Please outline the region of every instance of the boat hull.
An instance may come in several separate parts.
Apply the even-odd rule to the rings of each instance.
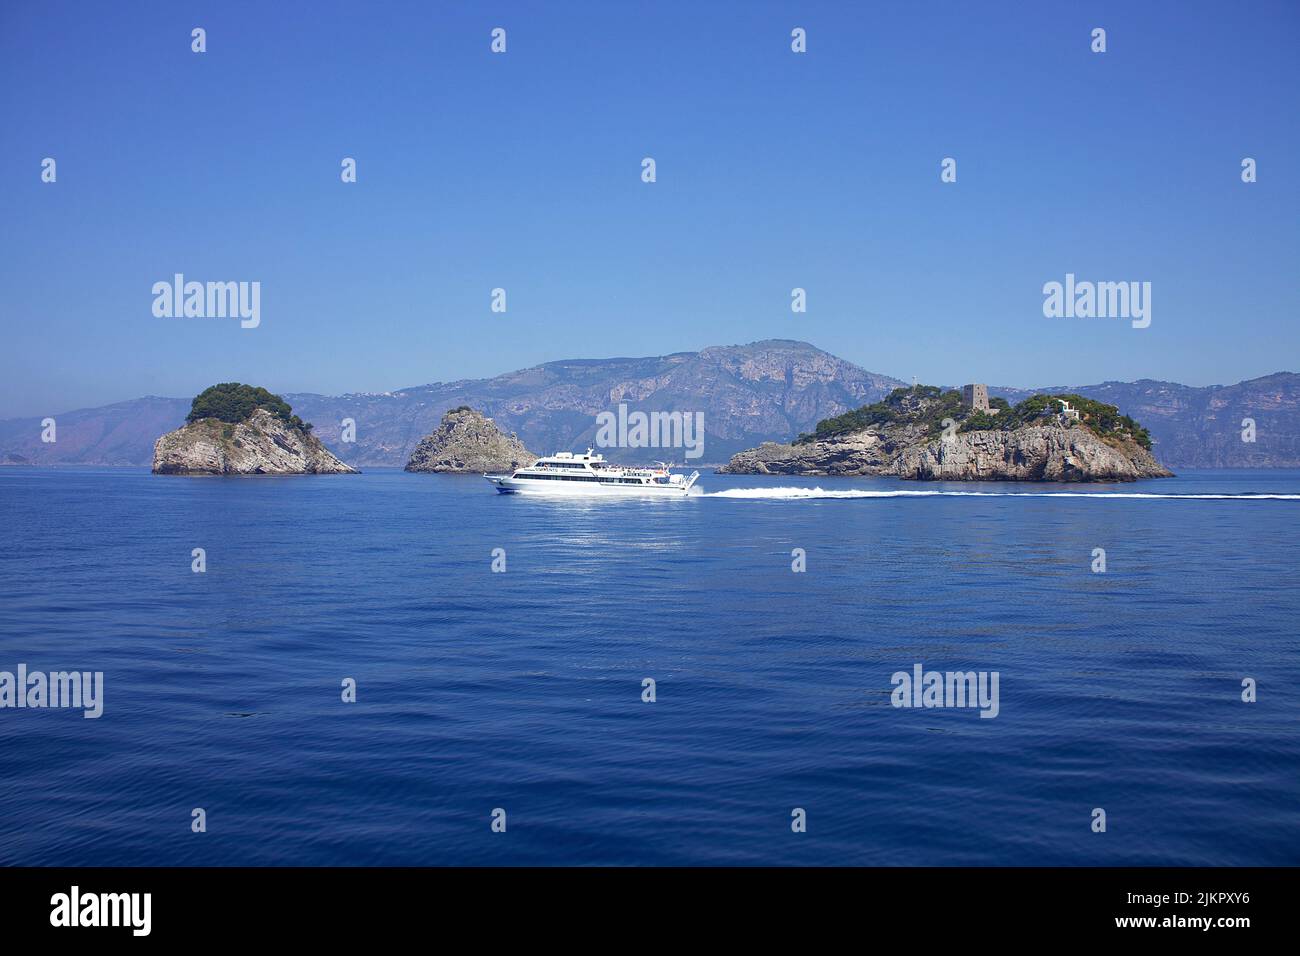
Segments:
[[[552,480],[521,477],[484,475],[486,479],[502,494],[522,494],[561,497],[595,497],[608,498],[661,497],[678,498],[688,496],[694,482],[674,485],[666,484],[626,484],[607,482]]]

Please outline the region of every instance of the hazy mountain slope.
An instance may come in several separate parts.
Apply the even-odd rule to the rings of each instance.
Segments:
[[[82,409],[53,415],[56,423],[55,443],[42,443],[42,418],[11,419],[0,421],[0,463],[138,465],[149,465],[152,461],[153,442],[161,435],[182,426],[192,400],[150,396],[96,408]]]
[[[705,436],[704,455],[694,463],[722,462],[760,436],[788,433],[812,426],[818,420],[881,397],[901,382],[865,370],[802,342],[771,340],[740,346],[716,347],[658,357],[557,361],[491,378],[409,388],[385,396],[355,395],[332,398],[310,395],[285,396],[328,445],[338,449],[339,421],[348,416],[357,422],[356,448],[342,447],[342,458],[354,462],[403,465],[417,441],[434,429],[447,409],[464,404],[485,413],[506,431],[515,431],[528,448],[543,454],[595,444],[596,414],[626,404],[629,410],[703,412]],[[682,450],[618,449],[617,457],[631,462],[664,458],[682,459]]]
[[[417,442],[436,428],[446,410],[466,404],[491,416],[504,431],[515,431],[528,447],[543,453],[595,444],[596,414],[625,403],[630,410],[704,413],[704,455],[691,464],[725,462],[734,452],[772,436],[786,436],[812,427],[819,420],[878,399],[902,382],[867,371],[800,341],[770,340],[739,346],[716,347],[658,357],[557,361],[487,379],[430,384],[382,394],[351,394],[333,397],[307,393],[284,393],[296,414],[315,425],[315,434],[342,459],[354,465],[404,465]],[[39,419],[0,421],[0,462],[13,455],[34,463],[149,464],[157,436],[180,426],[189,407],[189,399],[141,399],[137,418],[136,401],[59,416],[59,444],[41,445]],[[682,449],[616,449],[609,455],[630,462],[669,458],[682,461]],[[356,422],[356,443],[340,442],[343,419]],[[78,427],[75,439],[64,446],[65,419]]]

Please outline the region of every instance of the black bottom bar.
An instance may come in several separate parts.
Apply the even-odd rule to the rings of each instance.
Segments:
[[[1183,939],[1195,935],[1229,944],[1256,929],[1282,930],[1294,869],[626,869],[13,869],[0,869],[0,910],[6,941],[33,936],[91,941],[132,938],[207,944],[281,939],[329,944],[428,933],[450,944],[460,933],[473,932],[485,943],[532,933],[534,942],[553,937],[667,944],[687,919],[735,939],[774,933],[845,931],[860,939],[946,937],[963,927],[984,940],[1109,935]]]

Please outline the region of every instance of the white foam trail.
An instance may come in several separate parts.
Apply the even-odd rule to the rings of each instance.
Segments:
[[[1021,497],[1046,498],[1138,499],[1195,500],[1300,500],[1300,494],[1245,493],[1241,494],[1165,494],[1126,492],[983,492],[968,491],[910,490],[882,491],[860,489],[830,489],[783,486],[766,488],[736,488],[704,493],[703,497],[780,500],[924,497]]]

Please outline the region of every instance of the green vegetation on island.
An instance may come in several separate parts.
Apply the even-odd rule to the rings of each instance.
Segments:
[[[1079,413],[1079,422],[1103,439],[1131,439],[1149,452],[1153,446],[1148,430],[1129,416],[1120,414],[1117,407],[1071,393],[1057,394],[1036,394],[1010,408],[1004,400],[992,399],[989,404],[995,405],[1002,400],[1003,410],[993,417],[979,412],[970,415],[959,428],[959,432],[990,429],[1011,430],[1058,415],[1062,400]]]
[[[213,419],[233,425],[244,422],[259,408],[267,410],[291,427],[305,434],[311,431],[312,425],[303,421],[292,412],[291,406],[280,397],[263,388],[233,382],[215,385],[205,390],[194,398],[186,422],[191,423],[206,419]],[[223,432],[226,438],[231,436]]]
[[[894,389],[883,400],[818,422],[814,433],[799,435],[794,444],[824,440],[859,431],[877,425],[926,423],[929,427],[927,431],[941,432],[943,418],[958,419],[963,413],[960,393],[956,391],[945,392],[937,386],[918,385]]]
[[[941,436],[948,418],[958,424],[958,432],[985,431],[1010,431],[1029,425],[1051,422],[1067,427],[1083,426],[1110,443],[1130,439],[1149,451],[1152,445],[1148,431],[1128,416],[1120,414],[1117,407],[1075,394],[1036,394],[1013,406],[1000,397],[989,399],[990,413],[964,407],[961,392],[927,385],[897,388],[880,401],[819,422],[813,433],[799,435],[794,445],[826,440],[883,425],[921,425],[931,439]],[[1078,419],[1067,417],[1063,412],[1062,400],[1078,413]]]

